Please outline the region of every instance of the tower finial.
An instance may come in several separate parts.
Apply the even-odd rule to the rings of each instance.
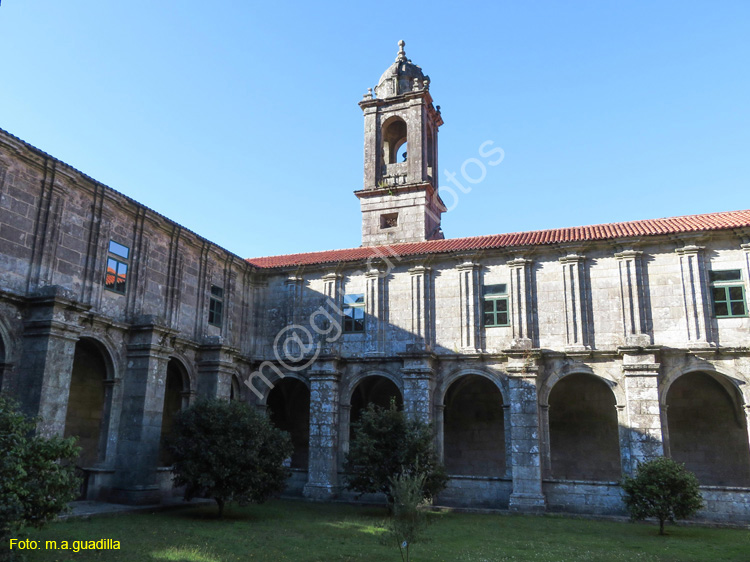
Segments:
[[[399,50],[398,55],[396,60],[397,62],[401,61],[402,62],[407,60],[404,48],[405,44],[405,40],[401,40],[398,42],[399,48]]]

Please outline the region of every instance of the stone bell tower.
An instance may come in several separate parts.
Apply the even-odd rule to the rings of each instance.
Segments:
[[[396,60],[382,75],[373,95],[371,88],[359,104],[363,111],[365,120],[364,189],[355,192],[360,201],[362,216],[362,245],[368,246],[442,239],[441,215],[446,209],[437,192],[438,150],[438,127],[443,124],[439,109],[434,107],[429,90],[429,77],[406,56],[402,39]]]

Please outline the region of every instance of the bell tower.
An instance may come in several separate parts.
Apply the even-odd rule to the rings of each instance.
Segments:
[[[362,245],[368,246],[442,239],[441,215],[446,209],[437,192],[438,148],[438,129],[443,123],[439,108],[435,108],[429,90],[429,77],[406,56],[402,39],[396,60],[382,75],[374,93],[370,90],[359,103],[365,118],[364,189],[355,192],[360,201],[362,216]]]

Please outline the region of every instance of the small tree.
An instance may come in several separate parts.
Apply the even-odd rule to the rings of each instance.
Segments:
[[[650,461],[639,464],[634,478],[626,477],[622,484],[625,495],[625,503],[633,520],[641,520],[653,516],[659,520],[659,534],[664,535],[664,522],[688,518],[704,506],[697,478],[681,464],[665,457],[659,457]]]
[[[7,544],[7,539],[25,526],[40,527],[66,509],[69,502],[75,499],[79,492],[81,483],[75,474],[75,462],[79,454],[79,448],[75,446],[75,438],[45,437],[34,435],[35,420],[27,418],[18,411],[15,403],[0,396],[0,541]]]
[[[179,414],[167,443],[174,459],[175,484],[186,486],[185,499],[199,496],[212,497],[217,502],[221,519],[226,502],[260,503],[284,489],[290,471],[284,466],[284,460],[292,454],[292,447],[289,434],[274,427],[266,416],[240,402],[229,402],[215,399],[200,401]]]
[[[419,508],[424,501],[424,492],[425,474],[412,474],[403,472],[390,480],[390,494],[393,499],[393,514],[388,523],[388,539],[397,543],[403,562],[408,562],[410,558],[410,548],[418,539],[426,523],[425,514]]]
[[[423,499],[431,499],[445,487],[447,479],[444,467],[439,462],[434,448],[432,430],[430,425],[419,420],[409,418],[392,403],[387,409],[370,404],[362,413],[360,420],[353,425],[354,433],[345,465],[347,487],[362,494],[381,492],[385,494],[390,504],[392,500],[391,481],[401,474],[424,475],[423,492]]]

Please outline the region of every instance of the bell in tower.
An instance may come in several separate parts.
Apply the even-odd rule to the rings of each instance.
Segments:
[[[406,56],[402,39],[396,60],[382,75],[373,95],[371,89],[359,104],[363,111],[365,120],[364,189],[354,192],[360,200],[362,215],[362,241],[364,246],[442,239],[441,215],[446,209],[437,192],[437,143],[438,129],[443,123],[439,110],[435,108],[429,90],[429,77]]]

